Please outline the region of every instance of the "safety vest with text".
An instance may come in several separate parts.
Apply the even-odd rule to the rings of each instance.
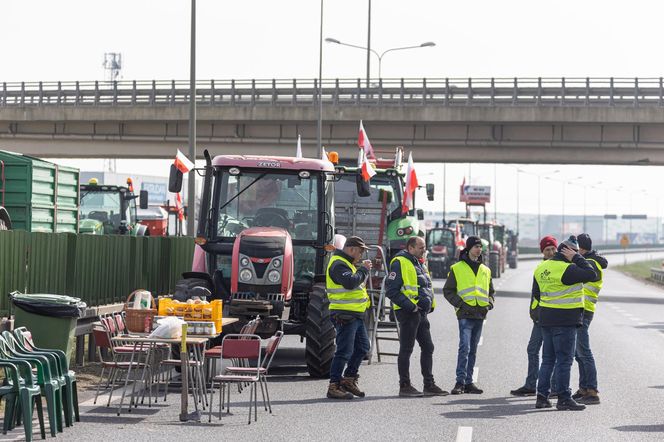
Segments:
[[[602,287],[603,283],[603,271],[600,264],[595,260],[589,257],[588,261],[593,261],[596,265],[598,271],[599,279],[598,281],[585,283],[583,285],[584,305],[584,309],[591,312],[595,312],[596,306],[598,299],[599,293]]]
[[[562,283],[562,276],[571,263],[554,260],[546,260],[539,264],[534,273],[535,279],[539,286],[540,292],[540,300],[539,305],[544,308],[561,309],[575,309],[584,307],[583,284],[566,285]]]
[[[457,295],[467,304],[471,306],[476,306],[485,307],[489,305],[489,292],[491,276],[491,270],[485,265],[480,263],[477,274],[475,274],[469,264],[464,261],[460,261],[451,266],[451,270],[455,277],[457,284]]]
[[[333,264],[337,261],[341,261],[345,264],[355,273],[357,269],[350,261],[339,255],[333,255],[328,264],[326,275],[326,290],[329,301],[329,310],[338,310],[363,313],[369,307],[370,303],[364,283],[354,289],[347,289],[333,281],[330,275],[330,270]]]
[[[417,271],[413,263],[405,256],[395,256],[390,263],[391,266],[397,260],[400,264],[401,274],[402,280],[401,293],[409,299],[412,303],[417,305],[419,300],[419,287]],[[431,303],[432,308],[436,308],[436,301],[434,296]],[[393,303],[394,310],[399,310],[401,307]],[[424,274],[428,277],[428,273]]]

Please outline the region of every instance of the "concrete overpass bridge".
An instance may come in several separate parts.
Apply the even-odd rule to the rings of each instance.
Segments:
[[[380,149],[400,145],[413,149],[418,162],[471,162],[664,165],[664,91],[662,78],[456,78],[381,80],[367,87],[362,80],[323,80],[321,91],[323,106],[323,145],[350,159],[355,156],[358,122],[362,118],[374,145]],[[0,89],[0,148],[46,157],[171,158],[176,147],[187,146],[189,86],[187,81],[124,81],[116,82],[68,82],[2,83]],[[294,155],[297,133],[302,135],[305,155],[315,155],[319,87],[316,80],[210,80],[197,82],[198,146],[219,153],[266,153]]]

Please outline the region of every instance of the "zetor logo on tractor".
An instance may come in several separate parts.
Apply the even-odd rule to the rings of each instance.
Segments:
[[[310,375],[317,377],[327,377],[334,352],[334,329],[330,320],[325,287],[325,264],[328,253],[333,251],[335,168],[328,160],[298,158],[228,155],[216,156],[213,161],[205,150],[204,183],[197,229],[193,268],[178,285],[188,287],[203,285],[211,291],[211,297],[224,300],[224,315],[239,318],[238,322],[224,329],[225,334],[235,332],[250,319],[260,316],[262,320],[257,333],[267,336],[280,329],[287,334],[296,334],[306,338],[306,362]],[[169,181],[169,191],[176,192],[182,188],[182,174],[173,164]]]

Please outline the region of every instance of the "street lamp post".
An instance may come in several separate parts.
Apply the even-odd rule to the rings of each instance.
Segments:
[[[395,51],[428,47],[436,46],[434,42],[425,42],[418,45],[409,46],[392,48],[386,50],[380,53],[369,47],[365,47],[357,45],[342,42],[334,38],[329,38],[329,37],[325,39],[326,42],[368,51],[369,52],[374,54],[378,59],[378,78],[382,78],[382,60],[385,54]],[[371,74],[367,73],[367,87],[369,87],[369,80]],[[369,64],[367,64],[368,70],[369,68]]]
[[[196,56],[196,0],[191,0],[190,51],[190,69],[189,120],[188,135],[189,159],[195,164],[197,154],[196,151]],[[187,200],[188,204],[187,231],[189,235],[196,236],[195,219],[196,185],[195,181],[196,171],[192,169],[189,175]]]
[[[318,157],[322,158],[323,153],[322,144],[322,113],[323,109],[322,100],[322,67],[323,53],[322,55],[323,47],[323,20],[324,0],[320,0],[320,24],[319,47],[319,65],[318,88],[318,102],[317,135],[318,153]]]

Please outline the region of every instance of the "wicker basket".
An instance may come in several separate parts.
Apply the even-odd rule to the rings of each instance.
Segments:
[[[138,293],[149,292],[145,290],[139,289],[131,293],[126,300],[124,308],[125,314],[125,319],[128,331],[136,333],[140,333],[145,332],[145,318],[150,316],[150,321],[153,321],[155,316],[157,315],[157,311],[154,297],[152,297],[151,308],[147,309],[135,309],[130,307],[133,302],[132,300]]]

